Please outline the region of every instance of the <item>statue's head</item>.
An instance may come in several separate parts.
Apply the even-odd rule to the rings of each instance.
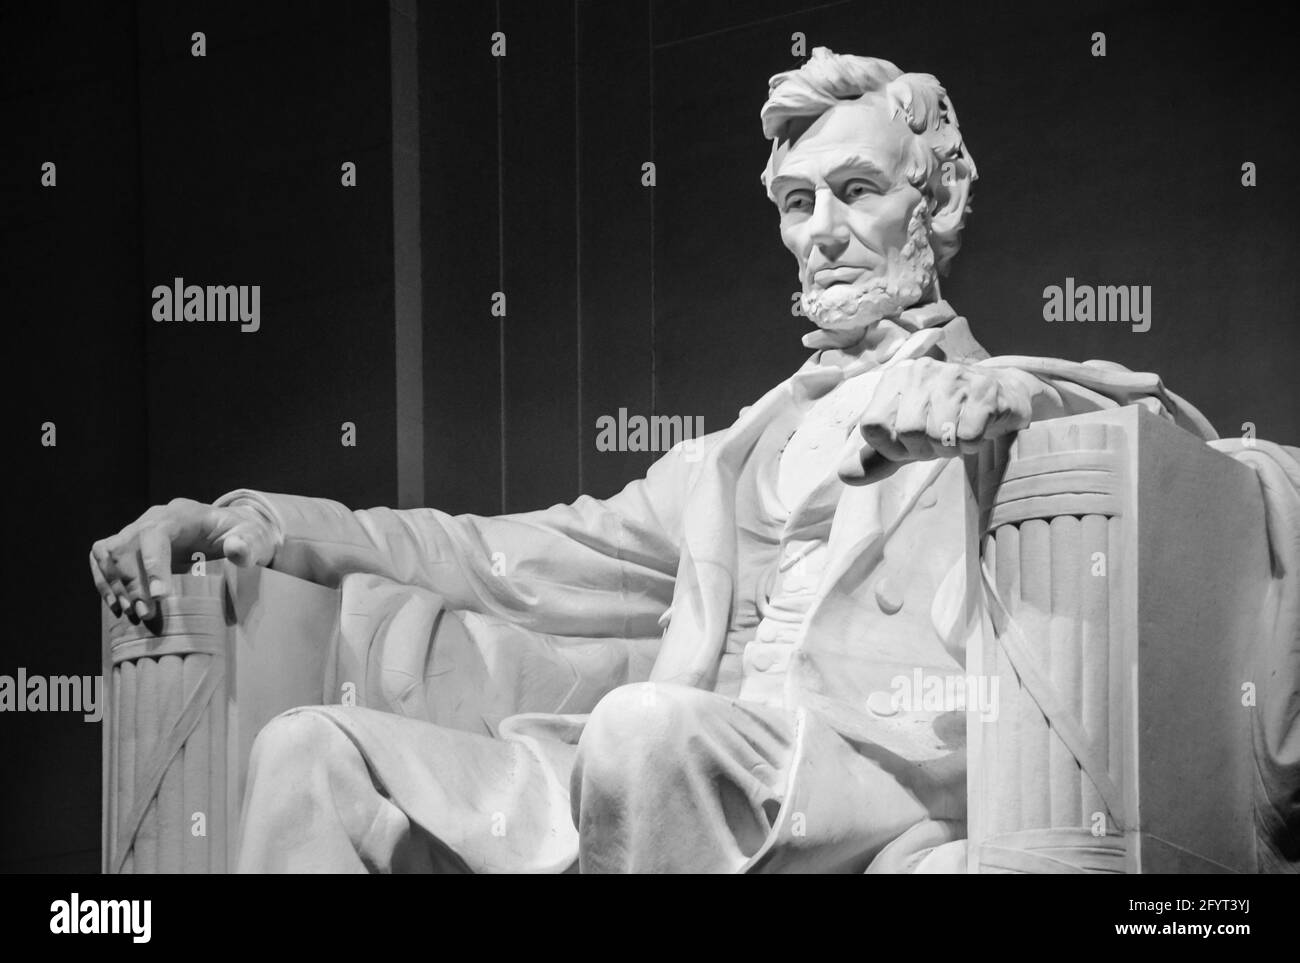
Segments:
[[[761,115],[764,133],[774,144],[762,181],[780,214],[782,240],[798,260],[804,313],[821,328],[850,335],[937,295],[937,275],[944,274],[958,247],[976,169],[960,135],[956,114],[941,84],[930,74],[904,73],[885,60],[833,53],[818,47],[802,67],[773,76]]]

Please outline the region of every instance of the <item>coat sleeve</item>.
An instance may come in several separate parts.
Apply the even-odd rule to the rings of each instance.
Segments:
[[[1097,360],[1074,362],[1051,358],[1024,356],[998,356],[977,361],[979,365],[1001,369],[1013,377],[1033,379],[1047,389],[1035,396],[1033,422],[1129,404],[1142,404],[1159,417],[1165,418],[1205,440],[1214,440],[1219,436],[1203,414],[1185,399],[1165,388],[1161,379],[1153,373],[1133,371],[1120,364]]]
[[[449,608],[496,616],[536,631],[569,636],[633,638],[659,635],[658,619],[670,604],[680,549],[683,504],[704,453],[717,440],[717,433],[670,450],[640,479],[605,501],[584,495],[571,504],[525,513],[490,517],[468,514],[454,516],[432,508],[401,510],[374,508],[354,511],[333,500],[239,489],[222,496],[216,505],[246,504],[258,510],[278,528],[280,541],[271,567],[310,581],[335,587],[345,575],[362,571],[428,589],[440,595]]]

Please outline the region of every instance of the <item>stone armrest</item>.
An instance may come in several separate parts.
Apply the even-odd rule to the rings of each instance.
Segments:
[[[1255,471],[1138,405],[1038,423],[968,465],[973,489],[969,578],[982,583],[986,615],[981,640],[967,654],[969,675],[995,679],[1000,697],[993,720],[968,712],[968,869],[975,872],[1257,872],[1254,781],[1252,662],[1270,577],[1263,497]]]
[[[233,866],[239,813],[251,744],[259,729],[275,715],[294,706],[337,702],[333,660],[338,618],[338,592],[264,568],[242,569],[224,561],[207,564],[205,574],[176,575],[174,595],[161,601],[157,619],[137,625],[104,611],[102,647],[106,702],[103,729],[103,870],[107,872],[226,872]]]

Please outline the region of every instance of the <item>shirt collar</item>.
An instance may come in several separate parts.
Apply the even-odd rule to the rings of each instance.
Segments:
[[[941,327],[958,316],[944,299],[905,310],[895,319],[885,319],[877,323],[889,326],[885,350],[877,350],[874,357],[869,359],[860,358],[835,346],[833,336],[819,329],[805,336],[803,341],[806,346],[818,349],[792,378],[792,388],[796,401],[814,400],[826,394],[842,381],[874,369],[886,363],[915,332],[930,328]]]

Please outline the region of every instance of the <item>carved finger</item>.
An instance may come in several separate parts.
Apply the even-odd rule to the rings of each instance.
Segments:
[[[939,456],[951,456],[959,453],[958,427],[962,410],[966,397],[966,387],[964,383],[956,383],[932,398],[925,432],[935,447]]]
[[[936,447],[923,427],[922,430],[899,433],[898,440],[905,450],[904,461],[922,461],[931,460],[939,456]]]
[[[160,526],[152,526],[140,535],[140,557],[146,598],[157,599],[170,593],[170,580],[172,560],[171,540],[166,530]]]
[[[114,554],[122,583],[127,593],[127,604],[138,618],[143,619],[152,617],[153,607],[149,596],[138,540],[133,542]]]
[[[1014,388],[999,385],[994,404],[994,413],[985,432],[985,438],[994,438],[1022,430],[1032,422],[1032,403],[1025,393]]]
[[[259,522],[245,521],[236,525],[227,533],[222,542],[222,554],[236,565],[245,566],[267,563],[270,559],[272,545],[271,538],[264,525]]]
[[[134,622],[137,618],[131,608],[128,589],[124,582],[120,568],[120,554],[122,550],[122,536],[118,535],[97,543],[96,556],[110,590],[116,599],[121,613]]]
[[[859,479],[853,484],[864,485],[884,480],[901,468],[904,463],[901,461],[888,459],[876,452],[872,452],[862,460],[862,471]]]
[[[860,430],[863,439],[876,451],[888,457],[893,453],[901,457],[905,454],[905,450],[896,440],[896,421],[902,396],[901,392],[886,394],[877,391],[868,405],[861,419]]]
[[[982,443],[985,439],[985,433],[991,412],[988,404],[969,397],[963,405],[958,419],[957,434],[959,443]]]
[[[114,616],[120,616],[121,610],[116,598],[101,570],[94,549],[89,554],[89,562],[93,581],[99,594]]]
[[[925,436],[931,403],[930,386],[924,383],[913,383],[899,400],[896,417],[893,427],[895,436],[900,438],[913,435]]]

